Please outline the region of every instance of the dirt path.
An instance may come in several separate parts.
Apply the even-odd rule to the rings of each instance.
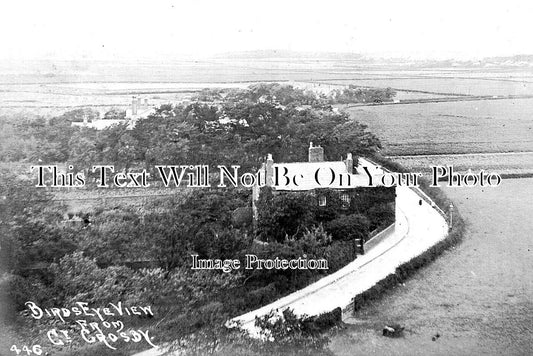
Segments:
[[[454,200],[468,222],[468,231],[463,243],[454,250],[449,251],[405,283],[388,292],[383,298],[356,314],[349,329],[334,337],[330,346],[337,356],[354,355],[529,355],[533,349],[533,238],[533,203],[533,179],[505,180],[498,189],[446,189],[446,193]],[[386,322],[398,322],[406,327],[405,338],[392,339],[381,336],[381,331]],[[432,337],[438,333],[440,337],[432,342]]]

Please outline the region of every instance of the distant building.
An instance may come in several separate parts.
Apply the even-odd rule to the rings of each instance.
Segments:
[[[148,105],[148,100],[146,97],[143,102],[142,98],[133,96],[131,108],[126,109],[125,119],[101,119],[89,121],[87,117],[84,117],[83,122],[72,122],[72,127],[79,127],[92,128],[98,130],[103,130],[112,126],[120,124],[128,124],[127,129],[133,129],[136,123],[139,119],[148,117],[151,114],[155,112],[155,108]]]
[[[155,112],[155,108],[153,106],[149,106],[147,98],[137,97],[133,96],[131,108],[126,109],[126,113],[125,120],[135,120],[146,117]]]

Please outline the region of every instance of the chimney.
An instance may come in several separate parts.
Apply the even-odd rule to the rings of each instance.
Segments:
[[[265,185],[268,186],[272,186],[273,184],[273,166],[274,162],[272,156],[272,154],[268,154],[265,169]]]
[[[132,115],[137,115],[137,108],[138,102],[137,104],[137,99],[134,95],[132,101]]]
[[[347,173],[352,174],[353,172],[353,160],[352,153],[348,153],[347,156],[347,158],[345,162],[347,171]]]
[[[320,162],[324,161],[324,151],[322,147],[318,146],[313,146],[313,142],[310,142],[309,153],[309,162]]]

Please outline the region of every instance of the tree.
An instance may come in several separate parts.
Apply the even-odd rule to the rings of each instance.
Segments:
[[[109,119],[118,120],[125,119],[126,115],[126,112],[117,108],[112,108],[112,109],[105,113],[104,115],[104,119]]]
[[[287,237],[292,238],[301,236],[305,231],[313,225],[315,216],[316,200],[311,194],[304,192],[297,194],[272,194],[271,189],[265,186],[261,191],[257,204],[258,212],[257,230],[259,238],[264,241],[274,241],[283,242]]]
[[[326,229],[331,235],[334,240],[345,240],[345,241],[358,239],[363,241],[367,240],[369,232],[369,221],[365,216],[357,214],[350,215],[343,215],[331,221],[326,224]]]
[[[62,229],[58,223],[62,220],[64,208],[52,202],[51,196],[47,191],[35,187],[31,180],[23,180],[6,171],[1,171],[0,188],[0,259],[5,269],[19,271],[22,267],[27,267],[38,262],[51,262],[74,250],[76,246],[74,236],[75,232],[70,229]]]
[[[74,133],[69,141],[69,145],[71,148],[68,160],[77,170],[83,170],[85,173],[85,177],[87,177],[92,165],[98,163],[100,156],[96,146],[94,130],[81,130]]]
[[[381,144],[378,138],[367,130],[367,126],[356,121],[351,120],[338,125],[334,129],[332,135],[334,139],[331,146],[327,148],[327,152],[332,152],[332,155],[337,157],[344,156],[348,153],[359,155],[367,154],[376,152],[381,148]]]

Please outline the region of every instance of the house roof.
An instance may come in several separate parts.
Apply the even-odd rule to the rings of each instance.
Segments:
[[[358,166],[353,174],[348,174],[345,162],[339,161],[306,162],[284,163],[277,163],[273,164],[273,180],[272,189],[279,191],[303,191],[323,188],[334,189],[348,189],[358,187],[369,187],[369,178],[363,167],[366,167],[369,172],[374,178],[373,183],[376,184],[377,179],[383,175],[383,170],[372,163],[363,158],[359,158]]]
[[[127,119],[136,118],[143,118],[147,117],[152,114],[156,111],[154,107],[139,107],[137,110],[137,114],[134,115],[132,110],[131,108],[127,108],[125,112],[126,112],[125,116]]]

